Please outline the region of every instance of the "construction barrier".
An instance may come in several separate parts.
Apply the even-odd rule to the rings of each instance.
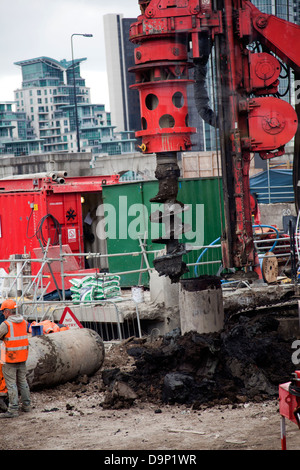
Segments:
[[[121,307],[123,300],[119,282],[122,275],[134,272],[146,272],[150,275],[154,269],[149,264],[147,257],[149,253],[160,256],[162,254],[160,250],[146,251],[144,245],[140,242],[141,252],[104,254],[98,253],[73,253],[63,252],[62,247],[55,247],[59,257],[53,258],[48,256],[49,242],[43,250],[43,259],[31,258],[27,255],[14,255],[8,260],[0,260],[0,286],[2,298],[13,297],[17,299],[17,307],[27,320],[37,322],[47,319],[59,323],[65,310],[82,325],[98,332],[104,340],[121,340],[129,336],[142,336],[142,332],[139,315],[139,304],[136,300],[136,292],[131,293],[135,314],[128,318],[124,317]],[[141,256],[141,266],[138,270],[113,273],[103,273],[94,268],[93,272],[82,270],[71,273],[64,270],[64,263],[70,256],[92,258],[100,265],[100,259],[114,257]],[[220,275],[223,270],[221,258],[221,245],[218,239],[206,246],[190,246],[191,250],[199,254],[196,262],[190,262],[187,258],[187,266],[193,268],[195,277],[205,274]],[[267,239],[264,234],[263,239],[256,239],[255,243],[259,252],[267,258],[270,251],[272,259],[275,255],[283,268],[291,261],[290,238],[286,236]],[[54,281],[55,290],[51,292],[57,296],[48,300],[47,288],[51,280],[56,281],[49,267],[55,265],[60,284],[60,288]],[[8,273],[1,267],[1,263],[9,262],[13,265],[14,269],[10,269]],[[237,288],[238,284],[225,283],[222,288]],[[31,266],[37,263],[34,276],[31,272]],[[66,281],[71,288],[65,289]]]

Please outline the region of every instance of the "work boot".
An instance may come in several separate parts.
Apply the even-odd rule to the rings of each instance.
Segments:
[[[18,417],[18,412],[6,411],[5,413],[1,413],[0,415],[0,419],[5,418],[13,418]]]
[[[22,405],[21,410],[21,411],[26,412],[30,412],[32,409],[30,405],[28,406],[26,406]]]
[[[3,398],[0,398],[0,412],[2,413],[7,411],[7,406]]]

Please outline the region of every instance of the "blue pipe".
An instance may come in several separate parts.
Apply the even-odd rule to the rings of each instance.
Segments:
[[[269,251],[271,251],[272,252],[275,248],[278,242],[279,234],[278,230],[275,227],[267,225],[253,225],[253,228],[260,228],[260,227],[264,228],[268,228],[273,229],[276,233],[277,234],[276,239],[272,247]]]
[[[208,247],[199,255],[199,256],[196,262],[197,264],[201,258],[208,249]],[[218,242],[219,241],[221,237],[219,237],[209,245],[210,247],[211,246]],[[198,276],[198,266],[196,265],[194,269],[195,275],[196,276]]]

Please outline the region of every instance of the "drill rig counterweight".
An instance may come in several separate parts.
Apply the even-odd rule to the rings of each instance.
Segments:
[[[280,62],[270,51],[299,73],[300,67],[300,27],[271,15],[263,14],[247,0],[139,0],[141,14],[130,27],[130,39],[135,45],[135,65],[131,70],[135,75],[135,88],[139,91],[141,115],[141,129],[135,135],[142,138],[141,150],[145,153],[155,153],[157,157],[156,177],[159,182],[159,193],[150,201],[163,203],[165,209],[152,215],[152,221],[165,225],[165,235],[153,241],[166,244],[166,254],[155,260],[155,266],[160,275],[168,275],[174,283],[188,270],[182,260],[182,255],[186,253],[184,244],[179,242],[179,238],[190,229],[180,222],[180,214],[185,208],[177,199],[179,169],[177,161],[177,153],[191,150],[190,135],[197,130],[188,126],[187,86],[194,82],[189,77],[190,68],[195,67],[195,96],[197,109],[201,117],[212,126],[218,127],[219,132],[224,200],[225,232],[222,238],[222,258],[224,268],[257,269],[258,262],[254,247],[250,199],[249,176],[251,153],[256,151],[264,159],[283,154],[285,144],[291,140],[297,131],[298,121],[294,108],[286,102],[274,96],[278,90]],[[209,107],[209,99],[205,88],[206,68],[212,46],[214,50],[216,76],[217,116]],[[250,44],[258,40],[264,48],[263,52],[252,52]]]

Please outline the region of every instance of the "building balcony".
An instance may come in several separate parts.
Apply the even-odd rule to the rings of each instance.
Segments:
[[[44,143],[44,147],[60,146],[65,146],[67,143],[63,141],[58,141],[54,142],[46,142]]]
[[[55,94],[53,94],[54,98],[62,96],[69,96],[69,93],[67,89],[65,90],[59,90],[59,88]]]
[[[70,100],[70,96],[68,95],[61,96],[63,95],[59,96],[55,96],[53,101],[55,105],[56,104],[69,104]]]
[[[50,138],[59,137],[61,136],[60,132],[54,132],[54,128],[53,130],[49,129],[45,130],[44,128],[44,130],[40,130],[40,136],[43,137]]]
[[[53,125],[55,124],[51,125],[49,124],[47,127],[46,125],[47,129],[51,130],[60,129],[60,126],[58,125]]]
[[[102,129],[102,126],[101,125],[97,125],[93,123],[85,123],[83,122],[80,127],[81,129],[88,130],[88,129],[97,131],[98,129]]]

